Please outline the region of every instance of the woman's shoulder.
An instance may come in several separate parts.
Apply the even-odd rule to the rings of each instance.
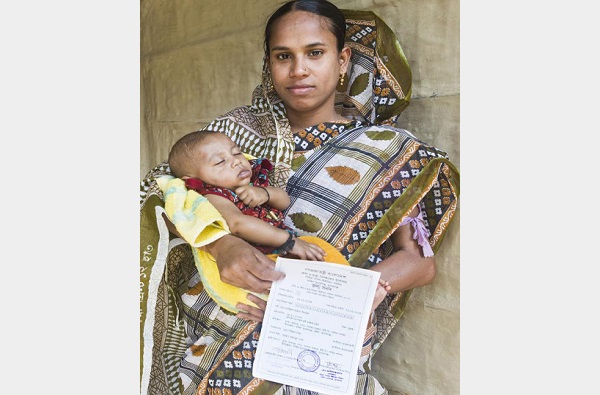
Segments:
[[[421,147],[427,151],[429,155],[437,157],[447,157],[447,153],[444,151],[423,140],[408,130],[394,125],[386,124],[380,124],[376,125],[372,124],[364,124],[354,129],[356,133],[360,135],[364,134],[369,139],[374,141],[387,140],[385,141],[398,140],[406,142],[411,142]]]

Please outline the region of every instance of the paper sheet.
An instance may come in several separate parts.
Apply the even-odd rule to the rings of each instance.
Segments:
[[[253,367],[253,376],[276,382],[327,394],[354,394],[358,364],[373,301],[380,274],[374,271],[343,265],[323,262],[278,258],[275,269],[287,273],[284,279],[273,283],[268,300]]]

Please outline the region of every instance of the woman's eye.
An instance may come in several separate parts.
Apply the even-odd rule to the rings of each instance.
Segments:
[[[310,56],[314,57],[319,56],[323,54],[323,51],[321,50],[314,50],[310,52],[309,55]]]
[[[290,58],[289,54],[281,53],[279,54],[277,54],[276,57],[277,60],[286,60]]]

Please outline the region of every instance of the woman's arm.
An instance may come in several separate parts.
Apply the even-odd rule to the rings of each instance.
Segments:
[[[389,282],[391,287],[390,292],[392,293],[404,291],[432,283],[436,274],[436,264],[435,257],[424,257],[417,241],[412,236],[414,231],[412,225],[408,224],[400,227],[390,236],[395,252],[387,258],[370,269],[381,272],[381,278]],[[419,212],[416,207],[409,216],[415,217]]]
[[[165,213],[162,213],[162,216],[165,221],[166,224],[169,231],[176,236],[183,239],[183,238],[174,225]]]
[[[274,270],[274,262],[257,249],[238,237],[228,234],[203,247],[215,258],[220,274],[221,280],[229,284],[248,290],[259,293],[267,293],[271,286],[271,283],[285,277],[284,273]],[[183,238],[179,233],[174,225],[164,213],[162,215],[170,232],[178,237]],[[256,321],[261,316],[261,312],[259,311],[252,315],[246,317],[251,317]],[[254,299],[263,300],[250,294]],[[250,306],[245,306],[247,311]],[[254,307],[251,311],[257,310]]]

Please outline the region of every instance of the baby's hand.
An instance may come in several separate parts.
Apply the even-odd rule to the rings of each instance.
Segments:
[[[236,188],[235,192],[240,200],[245,204],[252,208],[262,205],[268,201],[268,197],[267,192],[263,189],[259,187],[256,187],[249,185]]]
[[[294,247],[290,250],[290,254],[296,256],[300,259],[320,261],[323,261],[325,256],[325,251],[320,247],[315,244],[307,242],[296,237]]]

